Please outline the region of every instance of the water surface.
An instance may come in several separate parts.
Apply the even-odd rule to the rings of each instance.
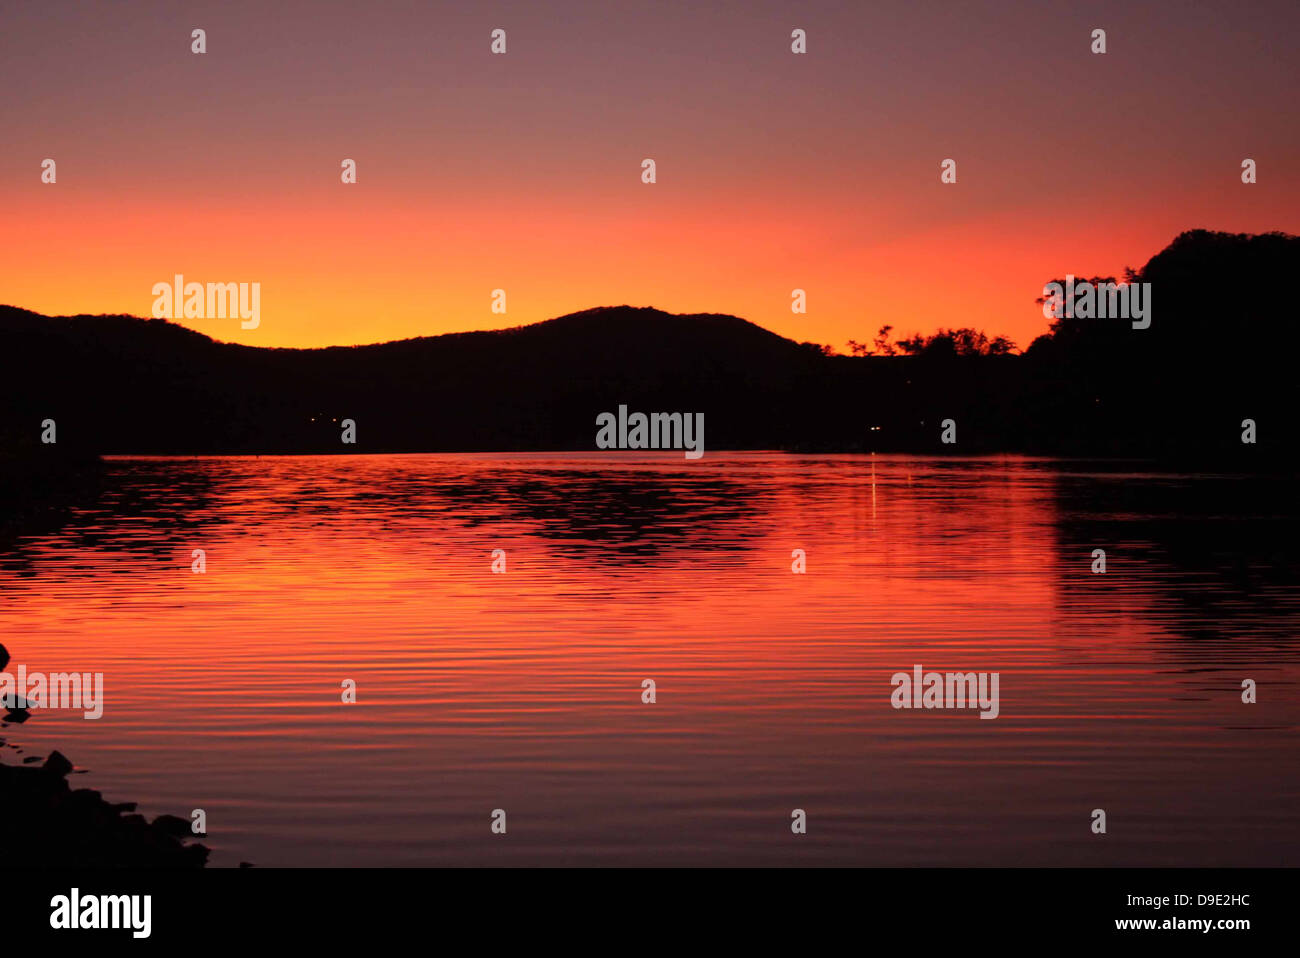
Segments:
[[[0,541],[0,632],[17,669],[103,671],[107,703],[101,721],[48,710],[0,734],[30,755],[58,748],[89,772],[72,780],[152,814],[205,809],[216,865],[670,864],[1053,865],[1300,865],[1300,760],[1296,749],[1299,595],[1293,483],[1262,477],[1172,474],[1125,466],[1021,458],[957,459],[708,453],[701,461],[633,454],[110,459],[100,477],[35,495]],[[890,676],[920,663],[928,670],[1000,672],[1000,716],[890,708]],[[1107,811],[1108,835],[1090,834],[1090,812]],[[1259,704],[1241,704],[1242,679],[1258,682]],[[793,808],[807,810],[808,834],[790,833]],[[507,835],[488,829],[495,808],[507,810]],[[1107,574],[1091,573],[1095,548],[1107,551]],[[340,702],[345,679],[357,683],[357,705]],[[807,574],[791,573],[794,549],[806,551]],[[191,572],[192,550],[206,551],[206,574]],[[643,679],[657,682],[657,702],[642,704]],[[506,574],[492,574],[494,549],[506,551]]]

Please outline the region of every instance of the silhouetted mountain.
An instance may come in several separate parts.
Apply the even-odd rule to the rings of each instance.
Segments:
[[[15,414],[4,423],[11,445],[38,446],[41,420],[55,419],[59,446],[110,452],[249,452],[594,448],[596,414],[627,404],[632,410],[705,412],[717,438],[742,446],[765,445],[773,435],[798,436],[800,425],[781,408],[782,392],[815,387],[822,362],[811,351],[738,318],[712,315],[680,316],[627,307],[596,309],[516,329],[421,338],[370,346],[315,349],[267,349],[220,343],[165,321],[116,316],[49,318],[7,307],[0,309],[0,331],[13,367],[0,389]],[[338,422],[349,417],[357,423],[357,446],[343,446]],[[787,420],[776,429],[747,405],[755,400]]]
[[[705,449],[903,450],[950,453],[998,450],[1087,455],[1222,456],[1245,463],[1288,451],[1294,437],[1296,331],[1282,290],[1300,263],[1300,238],[1281,234],[1250,236],[1198,231],[1184,234],[1130,278],[1153,284],[1152,321],[1149,329],[1133,329],[1127,320],[1060,320],[1023,355],[962,355],[940,349],[901,357],[830,357],[730,315],[673,315],[649,308],[605,307],[504,331],[462,333],[357,347],[285,349],[222,344],[166,321],[117,316],[47,317],[12,307],[0,307],[0,338],[4,359],[0,440],[10,457],[46,459],[83,453],[229,453],[595,449],[596,415],[626,405],[630,411],[705,413]],[[941,419],[957,421],[957,444],[940,444]],[[41,445],[41,422],[56,421],[58,446]],[[1241,444],[1242,419],[1257,422],[1258,444]],[[355,420],[357,443],[343,445],[339,421]]]

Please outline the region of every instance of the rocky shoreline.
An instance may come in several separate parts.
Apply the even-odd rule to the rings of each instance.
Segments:
[[[75,766],[56,750],[41,762],[40,756],[25,756],[21,765],[0,764],[0,842],[11,865],[34,869],[79,868],[137,868],[182,869],[205,867],[210,851],[205,845],[185,840],[193,838],[190,820],[171,815],[159,815],[151,822],[136,812],[136,803],[109,803],[96,789],[73,789],[67,781]],[[6,709],[2,728],[25,721],[30,714],[17,702],[15,708]],[[0,644],[0,671],[7,667],[10,655]]]

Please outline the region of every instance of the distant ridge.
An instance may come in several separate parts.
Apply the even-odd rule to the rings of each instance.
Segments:
[[[715,412],[740,424],[733,440],[760,444],[769,425],[753,422],[745,407],[764,386],[791,379],[811,386],[822,356],[738,317],[709,314],[681,316],[650,308],[599,307],[507,330],[454,333],[362,346],[307,348],[265,348],[223,343],[165,320],[117,316],[48,317],[13,307],[0,307],[0,336],[15,364],[1,389],[13,406],[58,423],[59,443],[104,452],[330,452],[592,448],[597,413],[624,403],[643,409]],[[356,447],[341,446],[334,420],[356,419],[360,439]],[[15,430],[11,445],[32,446],[24,430]]]
[[[363,346],[292,349],[227,344],[164,320],[116,316],[48,317],[12,306],[0,307],[0,456],[19,459],[102,453],[342,453],[396,451],[595,450],[596,416],[624,404],[632,410],[705,413],[705,449],[775,448],[830,451],[902,451],[953,454],[995,451],[1214,458],[1243,462],[1292,452],[1298,378],[1293,372],[1300,336],[1282,291],[1300,266],[1300,238],[1283,234],[1247,235],[1195,231],[1184,233],[1136,274],[1155,289],[1151,328],[1134,331],[1126,321],[1072,320],[1035,341],[1022,356],[931,355],[855,358],[825,355],[815,344],[799,344],[732,315],[676,315],[647,307],[601,306],[512,329],[445,334]],[[357,445],[342,445],[338,422],[348,417],[357,423]],[[57,421],[58,450],[41,445],[41,422]],[[1244,448],[1241,422],[1249,417],[1258,424],[1258,442]],[[939,442],[943,419],[956,422],[956,445]]]
[[[674,314],[656,308],[622,305],[595,307],[541,321],[493,330],[476,330],[425,335],[369,344],[303,347],[247,347],[295,352],[368,349],[478,337],[493,338],[537,335],[557,332],[595,336],[611,333],[617,325],[622,336],[630,327],[640,326],[660,332],[676,326],[681,331],[694,326],[694,334],[711,327],[717,336],[730,333],[789,344],[794,342],[742,318],[718,313]],[[206,341],[218,346],[242,346],[246,344],[225,343],[201,332],[166,319],[143,318],[127,314],[85,314],[49,316],[16,306],[0,305],[0,316],[4,317],[3,333],[44,332],[50,324],[93,321],[121,328],[143,323],[150,329],[169,328],[192,339]],[[77,330],[76,335],[84,335],[84,328]]]

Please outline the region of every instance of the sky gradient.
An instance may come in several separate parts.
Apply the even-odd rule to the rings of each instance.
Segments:
[[[261,326],[249,331],[230,318],[185,321],[215,339],[275,346],[354,344],[455,331],[516,326],[599,305],[650,305],[671,311],[735,313],[788,337],[844,347],[890,322],[899,334],[963,324],[1010,336],[1022,347],[1048,326],[1034,300],[1047,280],[1065,274],[1115,274],[1140,265],[1186,228],[1255,232],[1300,229],[1299,4],[974,3],[310,3],[204,3],[4,4],[0,22],[0,302],[50,313],[150,313],[155,282],[260,282]],[[958,183],[940,184],[939,163],[957,159]],[[489,33],[507,29],[508,53],[491,55]],[[1089,52],[1092,28],[1107,29],[1107,54]],[[808,54],[790,53],[790,31],[807,30]],[[358,184],[340,183],[342,159],[358,161]],[[808,314],[791,314],[790,291],[807,290]],[[1258,161],[1258,184],[1240,183],[1244,157]],[[194,27],[207,30],[207,53],[189,52]],[[659,182],[642,184],[640,162],[655,158]],[[43,158],[57,160],[57,184],[40,182]],[[507,291],[507,314],[490,312],[493,289]]]

